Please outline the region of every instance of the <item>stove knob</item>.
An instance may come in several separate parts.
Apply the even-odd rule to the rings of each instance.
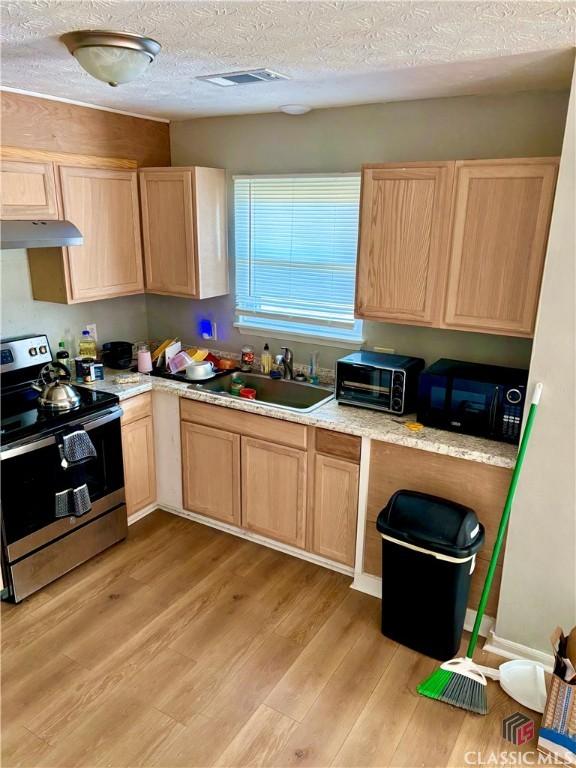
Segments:
[[[402,402],[400,398],[393,398],[392,401],[392,409],[395,411],[401,411],[402,409]]]
[[[40,354],[46,354],[47,352],[47,347],[44,345],[43,345],[39,347],[39,350]]]
[[[38,353],[36,348],[35,347],[31,347],[29,350],[29,355],[32,356],[36,356]]]

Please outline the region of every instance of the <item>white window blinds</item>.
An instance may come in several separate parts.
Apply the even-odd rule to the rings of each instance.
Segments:
[[[234,181],[236,293],[237,325],[254,329],[268,329],[298,334],[354,341],[361,341],[361,322],[355,320],[353,316],[359,208],[360,178],[358,174],[324,175],[236,177]]]

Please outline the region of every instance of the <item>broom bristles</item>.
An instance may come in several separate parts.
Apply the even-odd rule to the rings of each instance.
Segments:
[[[486,685],[476,681],[463,674],[438,668],[425,680],[417,688],[418,694],[473,712],[483,715],[487,714]]]

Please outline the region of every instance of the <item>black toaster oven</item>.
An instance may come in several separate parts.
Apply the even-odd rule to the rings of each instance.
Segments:
[[[419,372],[424,368],[424,360],[419,358],[365,351],[358,351],[336,361],[336,398],[339,403],[365,407],[389,412],[400,415],[415,410],[416,404]]]

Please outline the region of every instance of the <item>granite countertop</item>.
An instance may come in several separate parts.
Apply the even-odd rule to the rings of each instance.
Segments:
[[[139,382],[130,384],[114,384],[113,379],[118,373],[106,370],[105,382],[93,382],[89,387],[116,394],[122,400],[154,389],[190,399],[289,421],[346,433],[501,467],[512,468],[516,462],[517,446],[490,440],[427,427],[417,432],[411,431],[401,422],[415,420],[415,415],[396,417],[368,409],[340,404],[333,400],[309,413],[287,411],[255,401],[249,401],[238,398],[226,398],[213,393],[191,389],[189,384],[139,374]]]

